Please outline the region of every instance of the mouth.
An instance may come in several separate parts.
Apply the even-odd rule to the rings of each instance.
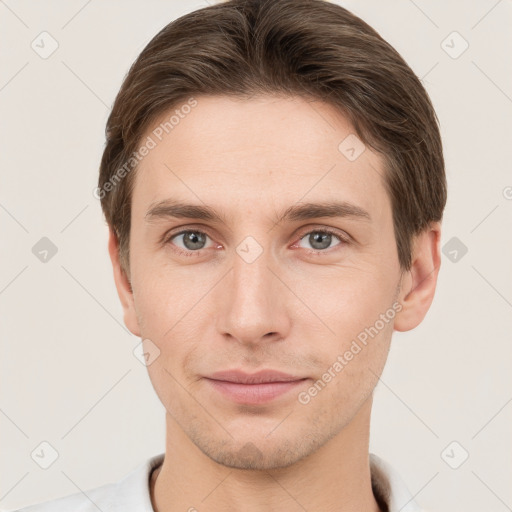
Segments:
[[[270,370],[263,370],[253,374],[249,374],[239,370],[228,370],[230,371],[217,372],[205,378],[212,388],[226,398],[238,404],[255,405],[267,403],[303,385],[305,381],[310,380],[307,377],[295,376],[278,371]]]

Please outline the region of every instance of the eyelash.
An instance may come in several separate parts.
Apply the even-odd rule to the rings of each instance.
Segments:
[[[308,253],[313,254],[320,255],[324,253],[328,253],[336,247],[350,243],[349,236],[347,235],[343,236],[338,231],[326,227],[311,229],[300,234],[297,242],[292,245],[299,243],[305,236],[314,233],[330,234],[336,237],[341,242],[333,247],[322,250],[309,249],[305,249]],[[191,227],[180,231],[164,235],[163,240],[163,245],[172,245],[171,240],[176,237],[190,232],[199,233],[213,239],[207,232]],[[201,254],[205,249],[200,249],[195,251],[189,250],[185,250],[179,247],[174,246],[173,250],[177,252],[180,255],[188,256]]]

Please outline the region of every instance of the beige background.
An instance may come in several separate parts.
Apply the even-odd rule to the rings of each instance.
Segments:
[[[164,410],[153,391],[144,366],[131,353],[139,341],[124,328],[106,247],[107,233],[98,201],[93,196],[107,115],[125,72],[144,46],[168,21],[206,4],[199,1],[54,1],[38,2],[2,0],[0,4],[0,104],[1,108],[0,269],[0,295],[2,343],[0,413],[0,508],[7,510],[101,485],[121,478],[148,457],[164,450]],[[445,248],[436,298],[424,323],[412,332],[395,334],[389,362],[375,393],[371,449],[397,468],[421,505],[436,511],[511,511],[512,388],[510,384],[512,345],[512,174],[512,119],[511,0],[340,1],[379,31],[404,56],[429,91],[441,121],[449,186],[449,199],[444,221],[443,246],[455,236],[469,251],[453,263],[453,246]],[[44,60],[30,46],[43,30],[49,32],[60,46]],[[60,455],[45,471],[30,456],[46,440]],[[42,237],[50,238],[58,252],[44,264],[31,251]],[[448,448],[450,464],[455,465],[466,450],[470,457],[457,469],[451,469],[440,454],[453,440],[460,444]],[[470,47],[457,58],[451,58],[463,48],[464,39]]]

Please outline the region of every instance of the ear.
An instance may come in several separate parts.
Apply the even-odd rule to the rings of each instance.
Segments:
[[[129,278],[126,274],[120,263],[119,250],[119,243],[117,237],[109,226],[109,233],[108,248],[113,268],[114,279],[118,295],[122,305],[124,313],[124,323],[133,334],[140,337],[140,329],[135,309],[133,293]]]
[[[410,270],[404,273],[402,277],[398,301],[403,306],[395,317],[394,327],[395,331],[408,331],[418,326],[425,316],[432,302],[434,297],[441,260],[440,253],[441,226],[439,222],[435,222],[415,237],[413,243],[412,264]]]

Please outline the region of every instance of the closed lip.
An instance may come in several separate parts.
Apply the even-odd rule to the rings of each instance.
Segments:
[[[238,369],[230,370],[216,372],[207,377],[208,379],[229,382],[244,384],[258,384],[274,382],[289,382],[303,380],[307,377],[294,376],[280,371],[266,369],[250,374]]]

